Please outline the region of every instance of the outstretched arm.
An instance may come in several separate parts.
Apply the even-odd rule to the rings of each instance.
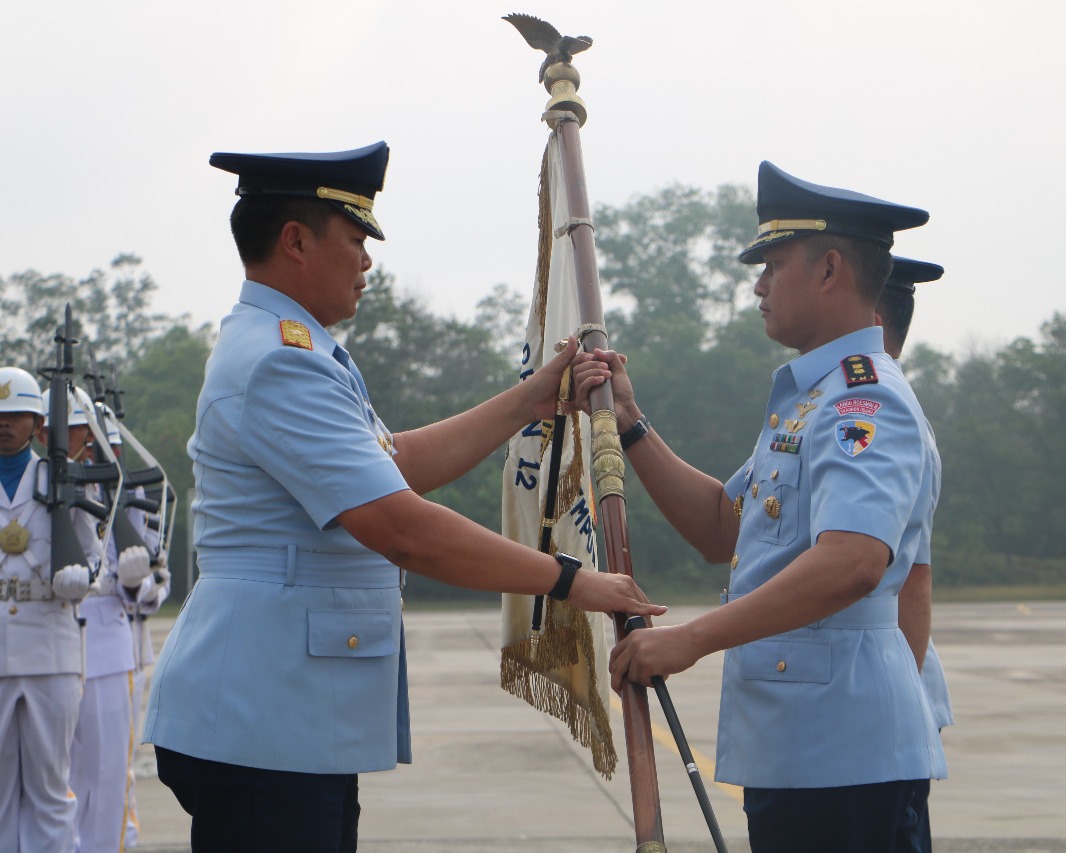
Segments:
[[[341,513],[336,519],[353,537],[401,568],[464,588],[532,595],[549,593],[558,579],[561,569],[555,558],[507,539],[444,507],[423,499],[411,491],[403,490]],[[647,597],[631,578],[625,575],[582,570],[577,572],[568,600],[576,607],[586,610],[660,616],[667,608],[649,603]]]
[[[425,494],[465,474],[503,444],[522,427],[537,419],[551,419],[554,415],[562,377],[577,349],[576,339],[570,338],[565,349],[524,381],[469,410],[442,421],[395,435],[396,463],[407,482],[416,493]]]
[[[688,464],[674,453],[654,429],[626,450],[627,461],[664,517],[708,562],[722,563],[731,560],[739,530],[739,521],[720,481]],[[597,350],[593,354],[578,353],[574,361],[575,404],[588,409],[588,395],[593,388],[607,381],[611,382],[619,434],[625,433],[642,415],[625,367],[625,357],[616,352]]]

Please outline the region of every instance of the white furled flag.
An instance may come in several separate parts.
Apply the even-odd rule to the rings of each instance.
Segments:
[[[542,629],[537,642],[531,643],[534,596],[508,595],[503,596],[503,625],[501,687],[567,724],[576,741],[590,749],[595,768],[609,780],[618,764],[609,719],[607,617],[599,613],[587,613],[544,596]],[[585,413],[568,415],[564,434],[556,437],[552,420],[531,422],[509,441],[503,476],[503,535],[533,548],[539,547],[545,517],[552,523],[551,553],[562,552],[582,560],[582,570],[598,571],[596,515],[591,476],[591,426]],[[569,215],[557,133],[552,131],[543,158],[540,181],[540,236],[536,282],[522,354],[522,380],[555,355],[555,344],[578,332],[580,323],[572,242],[569,235]],[[555,508],[545,506],[553,441],[563,441]]]

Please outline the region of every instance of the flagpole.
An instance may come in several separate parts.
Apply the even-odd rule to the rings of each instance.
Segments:
[[[568,229],[573,247],[581,328],[579,334],[584,351],[607,348],[593,231],[579,133],[587,114],[584,103],[576,94],[581,79],[571,62],[564,61],[549,66],[544,73],[544,84],[551,96],[543,118],[558,135],[569,209]],[[593,473],[600,516],[603,520],[608,571],[633,576],[623,486],[625,465],[618,435],[612,390],[607,382],[591,392],[590,401],[592,412]],[[620,695],[629,769],[637,853],[666,853],[647,693],[646,687],[625,681]],[[614,614],[615,642],[625,637],[626,614]]]

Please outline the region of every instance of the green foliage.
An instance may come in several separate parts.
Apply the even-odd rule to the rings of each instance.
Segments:
[[[517,381],[517,361],[510,356],[518,350],[514,337],[521,339],[524,321],[515,326],[516,318],[528,311],[519,298],[500,287],[480,303],[478,318],[472,323],[433,315],[421,301],[397,291],[392,274],[375,268],[368,276],[368,285],[355,318],[332,327],[331,332],[348,349],[364,377],[377,413],[392,432],[415,428],[455,415],[480,403]],[[495,531],[501,528],[501,476],[504,447],[460,479],[425,496]],[[462,590],[421,577],[408,577],[408,597],[414,599],[454,599],[487,600],[489,595]]]
[[[129,372],[119,378],[125,413],[125,424],[165,471],[177,497],[175,525],[169,557],[175,598],[184,596],[184,569],[187,563],[188,505],[193,486],[192,468],[186,445],[194,430],[196,405],[212,340],[212,332],[206,326],[194,331],[176,324],[151,343],[140,360],[135,363]],[[128,465],[134,470],[142,464],[131,457],[133,448],[125,448]]]
[[[183,318],[172,318],[149,312],[151,297],[157,287],[151,277],[140,269],[141,259],[131,254],[120,254],[111,263],[107,272],[96,269],[80,281],[61,274],[42,275],[32,269],[0,279],[0,364],[22,366],[31,372],[54,363],[53,333],[62,323],[66,304],[71,304],[75,334],[79,339],[91,342],[98,362],[113,362],[124,366],[142,357],[153,340]],[[85,358],[76,350],[76,357]]]
[[[629,369],[645,412],[679,457],[724,480],[745,462],[764,414],[771,371],[791,354],[767,339],[749,293],[755,272],[734,259],[754,231],[754,203],[747,188],[724,186],[713,192],[677,186],[596,213],[602,281],[623,304],[606,318],[613,346],[631,357]],[[933,548],[937,590],[1001,589],[1012,584],[1048,590],[1066,589],[1066,505],[1057,499],[1056,486],[1066,478],[1066,458],[1046,438],[1066,417],[1066,318],[1055,313],[1036,340],[1022,337],[996,352],[949,356],[921,344],[906,349],[902,364],[937,435],[944,466]],[[191,464],[184,449],[194,427],[195,406],[213,336],[207,327],[191,331],[186,320],[150,313],[154,283],[133,255],[120,255],[106,273],[98,270],[81,280],[29,271],[0,278],[0,362],[34,369],[54,359],[52,338],[66,302],[72,303],[80,337],[93,343],[102,368],[115,363],[125,392],[126,424],[165,468],[179,496],[179,523],[170,557],[177,585],[183,569]],[[379,414],[394,432],[420,426],[466,410],[517,381],[517,358],[530,300],[499,285],[481,303],[474,322],[433,315],[421,301],[400,291],[390,273],[374,269],[357,318],[331,330],[356,358]],[[712,602],[728,580],[728,566],[709,566],[663,519],[633,476],[626,483],[631,548],[638,581],[655,597]],[[502,449],[458,481],[427,496],[492,529],[500,529]],[[407,599],[493,602],[496,595],[473,593],[412,576]]]

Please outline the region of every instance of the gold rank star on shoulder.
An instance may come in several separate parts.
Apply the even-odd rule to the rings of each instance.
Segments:
[[[280,323],[281,341],[286,346],[291,346],[311,350],[313,349],[310,333],[305,324],[295,320],[282,320]]]

